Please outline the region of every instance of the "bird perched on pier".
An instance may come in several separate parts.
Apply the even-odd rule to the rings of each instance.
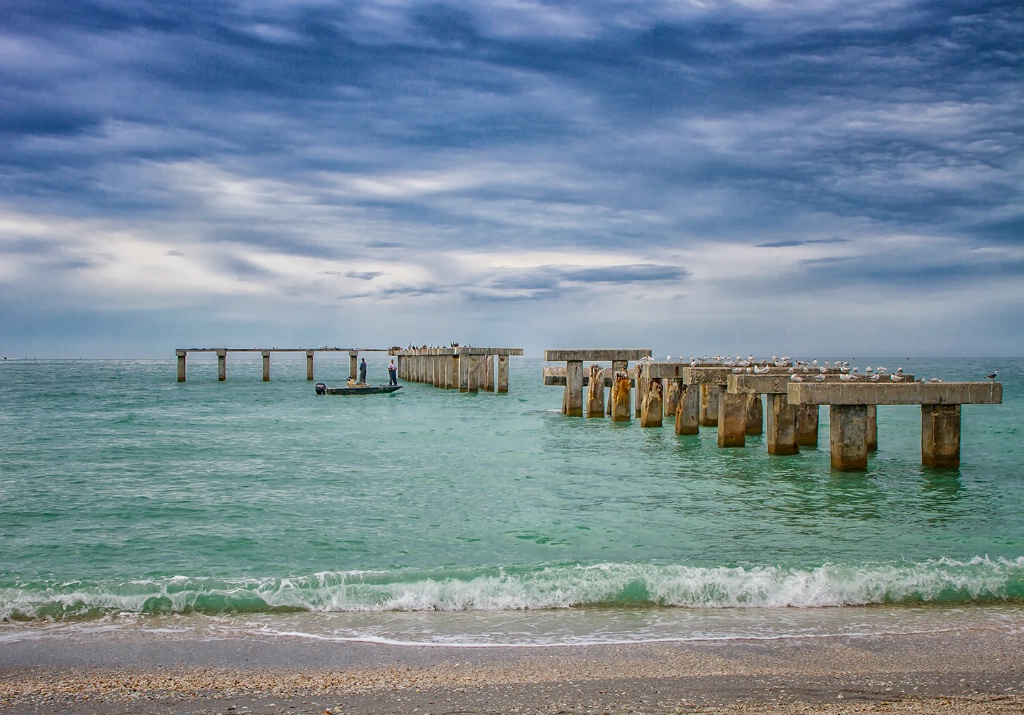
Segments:
[[[819,375],[815,375],[814,379],[818,382],[824,382],[826,378],[826,374],[817,374]]]
[[[994,381],[998,375],[998,371],[995,371],[990,374],[986,376],[986,379]]]
[[[890,374],[890,380],[893,382],[900,382],[904,379],[902,375],[897,373],[894,373]]]
[[[803,379],[800,375],[796,374],[792,374],[790,377],[790,380],[798,383],[803,381]]]
[[[933,377],[928,380],[929,383],[941,383],[944,381],[940,378],[936,377]]]

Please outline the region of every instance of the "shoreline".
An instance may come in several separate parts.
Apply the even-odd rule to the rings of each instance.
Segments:
[[[6,643],[0,651],[0,711],[16,714],[59,712],[74,715],[89,713],[323,713],[580,712],[674,713],[679,712],[795,713],[804,711],[843,713],[889,712],[1024,713],[1024,630],[953,630],[941,633],[745,641],[471,649],[454,647],[411,647],[250,637],[213,640],[169,640],[139,633]]]

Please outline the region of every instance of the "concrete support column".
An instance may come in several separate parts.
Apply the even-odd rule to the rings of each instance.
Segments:
[[[600,364],[596,363],[591,363],[589,367],[589,376],[588,395],[586,412],[587,418],[603,418],[605,414],[604,391],[604,383],[603,370]]]
[[[675,415],[678,409],[678,405],[681,394],[681,380],[675,379],[663,379],[664,395],[664,413],[666,417]]]
[[[227,350],[220,349],[216,352],[218,364],[218,381],[226,381],[226,356]]]
[[[799,452],[797,435],[798,413],[798,407],[790,404],[786,394],[773,394],[770,398],[768,411],[767,446],[768,453],[774,455],[793,455]]]
[[[612,361],[612,384],[614,390],[615,376],[620,372],[628,372],[628,361]],[[610,393],[606,411],[606,415],[612,415],[613,411],[613,401],[612,396]]]
[[[306,379],[311,382],[314,378],[314,352],[311,350],[306,350]]]
[[[746,413],[746,425],[745,430],[747,435],[759,435],[763,433],[763,418],[764,410],[761,395],[756,393],[748,395]]]
[[[610,402],[612,422],[631,421],[631,380],[626,370],[622,370],[614,373],[612,391]]]
[[[353,379],[357,379],[358,373],[358,351],[349,351],[350,365],[350,373],[349,377]]]
[[[819,406],[813,404],[797,406],[797,437],[799,446],[812,446],[816,447],[818,443],[819,419]]]
[[[563,411],[565,415],[583,417],[583,361],[573,360],[566,362],[566,378],[565,397],[563,405]]]
[[[468,354],[460,354],[458,357],[458,388],[460,392],[469,392],[469,373],[470,363]]]
[[[475,355],[468,355],[467,378],[467,391],[471,393],[478,393],[481,380],[480,367],[481,369],[480,357]]]
[[[177,382],[186,382],[186,351],[180,350],[176,351],[177,363]]]
[[[846,471],[865,470],[867,466],[867,451],[866,442],[867,412],[866,405],[834,405],[830,406],[830,447],[832,468]]]
[[[459,383],[459,370],[460,360],[458,355],[452,355],[449,360],[446,369],[446,385],[448,389],[458,390],[460,386]]]
[[[662,381],[659,379],[649,379],[645,396],[643,402],[640,419],[640,423],[641,427],[661,427],[663,424],[663,392]]]
[[[960,467],[961,405],[936,405],[922,404],[922,433],[921,437],[922,457],[922,465],[931,467],[954,468]]]
[[[717,427],[719,414],[719,397],[722,390],[721,386],[715,385],[700,385],[700,426],[709,427]]]
[[[432,373],[431,378],[431,382],[434,387],[442,387],[443,383],[442,362],[444,358],[440,355],[435,355],[431,357],[431,369]]]
[[[483,390],[486,392],[495,392],[495,360],[494,355],[483,355]]]
[[[681,393],[677,408],[675,420],[675,435],[694,435],[699,433],[699,412],[701,391],[697,385],[689,385],[681,384]]]
[[[647,393],[650,381],[646,367],[646,363],[637,363],[636,370],[636,385],[635,408],[635,417],[640,418],[641,416],[643,402]]]
[[[866,445],[869,452],[877,451],[878,446],[877,437],[877,405],[867,405]]]
[[[748,396],[744,394],[733,394],[725,392],[723,388],[719,388],[718,442],[718,447],[745,447],[746,422],[748,403]]]
[[[509,386],[509,357],[506,355],[499,355],[497,359],[498,360],[497,369],[497,379],[496,392],[500,394],[507,394]]]
[[[262,351],[262,363],[263,381],[270,381],[270,351],[266,351]]]

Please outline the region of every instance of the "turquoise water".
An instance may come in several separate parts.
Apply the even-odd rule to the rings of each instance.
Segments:
[[[271,383],[262,383],[260,361],[229,356],[228,381],[217,383],[215,358],[190,357],[188,383],[178,384],[174,360],[3,361],[0,369],[0,639],[104,626],[222,633],[236,631],[426,643],[551,643],[664,638],[762,636],[871,630],[868,621],[939,624],[938,613],[998,614],[1018,622],[1024,602],[1024,402],[1020,399],[1024,360],[888,360],[923,378],[976,379],[997,368],[1004,387],[1004,405],[963,407],[962,467],[935,471],[920,465],[920,409],[911,407],[879,407],[879,448],[865,473],[834,473],[829,467],[827,410],[822,410],[820,446],[793,457],[769,457],[762,437],[748,437],[745,449],[718,449],[714,428],[693,437],[675,437],[672,428],[650,429],[561,416],[561,389],[542,385],[540,360],[512,358],[510,395],[462,394],[409,382],[394,396],[315,397],[303,359],[274,358]],[[317,358],[317,380],[339,385],[348,370],[344,359]],[[370,355],[370,381],[386,382],[386,358]]]

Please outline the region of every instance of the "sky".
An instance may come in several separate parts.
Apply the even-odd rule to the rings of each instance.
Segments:
[[[1024,356],[1024,6],[1017,0],[667,0],[237,1],[1,0],[0,5],[0,355],[11,357],[173,357],[176,347],[383,347],[412,344],[520,347],[535,358],[548,348],[650,348],[661,354]]]

